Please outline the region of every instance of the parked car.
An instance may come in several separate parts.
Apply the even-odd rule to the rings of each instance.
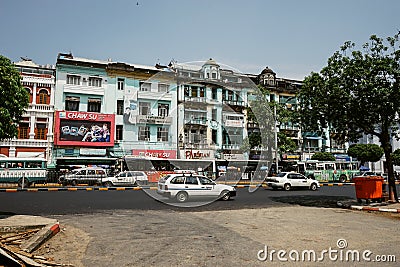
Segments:
[[[213,198],[217,199],[228,200],[232,197],[236,196],[236,190],[234,187],[226,185],[216,183],[212,180],[204,176],[195,174],[170,174],[164,177],[159,180],[158,185],[157,193],[168,198],[175,199],[179,202],[184,202],[192,198]]]
[[[318,189],[320,186],[319,182],[315,179],[309,178],[299,173],[293,172],[282,172],[277,174],[277,176],[271,177],[267,177],[266,180],[267,185],[273,189],[276,189],[281,188],[288,191],[289,190],[293,188],[306,188],[314,191]]]
[[[139,185],[148,184],[148,179],[147,174],[141,171],[124,171],[115,175],[115,176],[103,178],[102,183],[103,185],[108,187],[115,186],[132,186]]]
[[[81,184],[79,183],[94,185],[92,184],[97,184],[101,185],[102,183],[102,179],[106,178],[107,176],[106,172],[103,168],[97,167],[88,167],[84,168],[81,168],[73,170],[69,173],[64,174],[59,177],[59,183],[62,183],[64,186],[69,184],[74,185]]]

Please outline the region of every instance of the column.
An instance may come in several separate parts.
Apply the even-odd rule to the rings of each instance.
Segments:
[[[34,129],[35,131],[35,125],[36,117],[33,115],[31,115],[30,119],[29,128],[30,126],[29,139],[34,139],[35,135]]]

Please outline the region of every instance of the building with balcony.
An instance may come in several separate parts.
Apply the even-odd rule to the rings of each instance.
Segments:
[[[35,63],[30,59],[21,57],[21,61],[14,63],[22,78],[21,82],[29,94],[29,105],[18,127],[18,137],[11,139],[0,141],[0,153],[10,157],[40,157],[48,159],[50,164],[52,156],[53,134],[54,95],[55,91],[55,70],[54,66],[48,65],[39,65]]]

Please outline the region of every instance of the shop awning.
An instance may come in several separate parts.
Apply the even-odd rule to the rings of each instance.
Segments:
[[[55,159],[57,160],[57,166],[76,165],[114,165],[117,163],[118,159],[119,158],[96,157],[59,157]]]

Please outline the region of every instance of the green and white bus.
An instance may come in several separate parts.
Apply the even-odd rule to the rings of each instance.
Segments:
[[[298,161],[297,166],[298,172],[301,173],[307,177],[312,177],[319,181],[325,181],[342,182],[350,181],[355,176],[359,174],[359,161],[343,161],[339,160],[335,161],[326,161],[308,160],[306,161]]]
[[[30,184],[34,183],[45,182],[47,177],[47,171],[46,160],[42,158],[27,158],[5,157],[0,157],[0,183],[18,183],[18,186],[23,187],[29,187]]]

